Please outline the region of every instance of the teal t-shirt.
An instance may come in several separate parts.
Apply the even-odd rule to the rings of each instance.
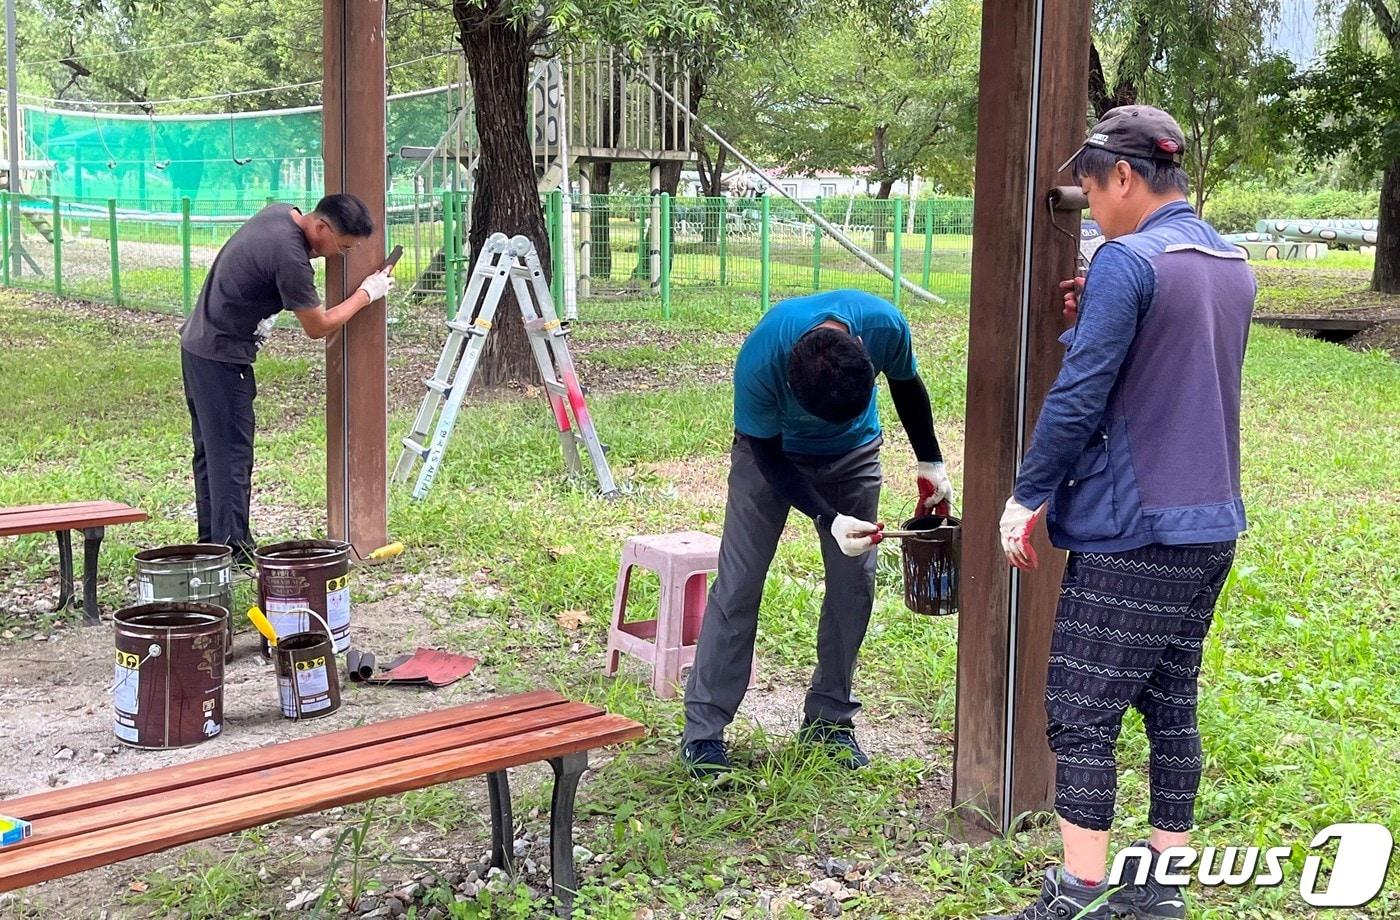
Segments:
[[[767,311],[743,343],[735,365],[735,425],[737,432],[760,439],[782,435],[785,451],[811,455],[838,455],[872,442],[881,432],[873,387],[866,411],[846,425],[833,424],[809,414],[798,404],[787,384],[787,363],[795,341],[822,322],[836,319],[862,340],[877,375],[882,373],[891,380],[907,380],[917,376],[917,364],[913,354],[911,330],[906,319],[892,304],[877,296],[854,290],[838,290],[785,300]]]

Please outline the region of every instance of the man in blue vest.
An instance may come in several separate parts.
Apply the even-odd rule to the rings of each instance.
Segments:
[[[1222,239],[1186,202],[1187,177],[1180,165],[1185,136],[1168,113],[1146,106],[1124,106],[1108,112],[1070,162],[1107,241],[1096,253],[1083,284],[1064,282],[1066,313],[1077,317],[1059,375],[1047,396],[1000,524],[1003,548],[1012,566],[1033,569],[1037,563],[1029,537],[1043,513],[1052,544],[1069,552],[1052,639],[1046,693],[1049,743],[1057,758],[1056,806],[1064,848],[1064,867],[1047,871],[1040,897],[1023,910],[999,920],[1109,919],[1116,914],[1146,920],[1185,918],[1185,893],[1150,876],[1145,884],[1108,887],[1106,865],[1116,794],[1115,743],[1127,708],[1141,711],[1150,748],[1151,840],[1152,857],[1187,842],[1202,765],[1195,704],[1203,645],[1245,521],[1240,485],[1239,428],[1242,365],[1257,286],[1242,253]]]
[[[743,344],[735,366],[735,428],[725,520],[718,563],[686,692],[682,761],[697,775],[731,769],[723,734],[747,690],[765,577],[792,507],[812,519],[821,544],[826,586],[817,638],[817,666],[806,698],[801,738],[834,753],[847,766],[860,767],[869,761],[855,740],[853,719],[860,706],[851,691],[856,660],[871,614],[880,525],[875,523],[882,480],[879,452],[882,438],[876,403],[875,376],[884,373],[898,415],[917,459],[918,513],[945,512],[954,495],[935,434],[928,394],[918,374],[909,324],[894,306],[879,297],[853,290],[840,290],[788,300],[767,311]]]

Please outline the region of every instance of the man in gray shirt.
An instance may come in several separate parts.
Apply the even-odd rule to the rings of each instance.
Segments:
[[[284,204],[269,205],[238,229],[220,250],[204,282],[195,309],[181,326],[181,354],[184,390],[192,424],[198,541],[231,545],[240,560],[251,562],[253,545],[249,522],[255,419],[252,405],[257,392],[252,365],[279,311],[293,310],[309,338],[320,339],[341,327],[363,308],[384,297],[394,284],[387,270],[368,276],[356,291],[339,304],[326,309],[317,291],[310,259],[345,254],[371,235],[375,226],[366,205],[353,195],[337,194],[324,197],[309,214]]]

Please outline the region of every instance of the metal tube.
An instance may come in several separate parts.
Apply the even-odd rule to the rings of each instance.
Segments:
[[[660,191],[660,164],[653,161],[650,171],[650,187],[651,191],[649,231],[648,238],[649,272],[650,289],[653,295],[660,295],[660,222],[661,214]]]
[[[584,164],[580,169],[578,177],[580,194],[579,242],[578,297],[585,298],[591,296],[592,247],[591,243],[592,231],[592,205],[590,165]]]
[[[892,302],[897,308],[901,305],[902,297],[902,287],[900,283],[902,276],[902,241],[904,233],[904,200],[898,198],[893,201],[893,241],[892,270],[894,275],[893,282],[893,293]]]
[[[457,306],[454,296],[456,287],[456,263],[453,250],[453,243],[455,236],[453,225],[452,204],[453,194],[449,191],[442,192],[443,234],[442,250],[444,261],[444,284],[447,316],[450,321],[455,318]]]
[[[12,232],[10,240],[13,251],[7,248],[7,263],[10,255],[17,257],[23,254],[20,230],[20,204],[19,195],[23,192],[20,180],[20,166],[17,61],[17,36],[15,0],[6,0],[7,111],[8,173],[8,185]],[[14,258],[13,270],[16,276],[22,274],[22,259]]]
[[[660,196],[660,289],[663,319],[669,321],[671,317],[670,268],[671,244],[671,202],[670,195],[663,191]]]
[[[56,295],[62,295],[62,229],[60,203],[59,197],[55,195],[52,199],[52,225],[51,229],[53,252],[54,290]]]
[[[108,229],[112,287],[114,301],[118,306],[122,305],[119,244],[117,214],[117,203],[115,198],[108,198]]]
[[[787,193],[752,161],[741,153],[721,135],[691,112],[690,117],[698,126],[751,172],[757,175],[768,185],[784,197],[789,199],[805,214],[817,223],[843,247],[857,257],[860,261],[886,278],[894,281],[893,271],[849,239],[838,229],[806,205]],[[946,302],[943,298],[929,292],[908,279],[900,279],[901,286],[920,298],[941,304]],[[654,89],[678,104],[674,97],[661,86],[640,73]]]
[[[770,246],[771,242],[771,198],[766,194],[762,197],[761,206],[760,267],[760,291],[761,309],[766,310],[770,307],[771,277]]]
[[[181,221],[182,271],[183,305],[184,312],[187,316],[192,310],[193,306],[192,274],[191,265],[191,202],[189,196],[181,198]]]
[[[813,239],[812,291],[820,291],[820,270],[822,239],[822,230],[820,225],[813,223]],[[821,198],[814,199],[814,204],[820,207]]]
[[[924,246],[922,273],[922,284],[925,289],[929,287],[931,278],[934,217],[934,201],[931,197],[927,202],[925,209]]]
[[[8,190],[0,190],[0,278],[5,286],[10,284],[10,259],[9,250],[10,232],[9,207],[11,194]]]

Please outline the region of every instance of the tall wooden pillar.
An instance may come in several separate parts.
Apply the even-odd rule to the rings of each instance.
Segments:
[[[1071,237],[1054,229],[1044,198],[1049,187],[1071,181],[1054,170],[1082,141],[1086,130],[1089,4],[1081,0],[984,0],[983,9],[968,375],[963,550],[953,802],[972,823],[1005,833],[1018,815],[1052,807],[1055,764],[1046,744],[1043,695],[1050,637],[1064,555],[1047,545],[1043,521],[1037,529],[1038,571],[1011,571],[999,546],[998,522],[1043,399],[1058,369],[1063,351],[1056,338],[1065,329],[1057,281],[1074,276],[1078,219],[1073,213],[1056,215]]]
[[[346,256],[327,258],[327,304],[338,303],[383,261],[385,249],[386,137],[385,0],[324,0],[323,148],[326,193],[351,192],[366,203],[375,222],[375,234]],[[351,322],[327,339],[327,518],[329,535],[351,542],[361,556],[387,543],[387,333],[385,304],[381,301],[362,310]]]

